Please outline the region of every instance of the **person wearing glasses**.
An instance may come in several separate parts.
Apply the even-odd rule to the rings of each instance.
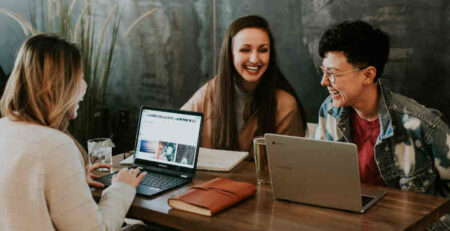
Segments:
[[[358,146],[359,168],[362,183],[385,186],[398,189],[430,194],[450,198],[450,131],[448,125],[443,121],[442,114],[436,110],[427,108],[412,99],[387,90],[380,82],[389,53],[389,36],[381,30],[373,28],[369,23],[358,21],[345,21],[330,28],[322,35],[319,45],[319,53],[323,60],[319,70],[321,77],[321,85],[327,88],[329,95],[320,107],[318,125],[314,138],[333,141],[352,142]],[[443,219],[450,223],[448,217]]]

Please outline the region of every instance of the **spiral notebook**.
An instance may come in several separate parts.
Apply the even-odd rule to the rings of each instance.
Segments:
[[[234,167],[248,156],[248,152],[236,151],[223,150],[204,148],[200,148],[198,157],[197,170],[209,171],[226,172],[230,172]],[[132,165],[134,161],[133,155],[120,162],[121,165]]]
[[[197,166],[197,170],[211,171],[224,172],[229,172],[239,163],[248,156],[248,152],[236,151],[220,150],[216,149],[200,148],[199,150],[199,154]]]

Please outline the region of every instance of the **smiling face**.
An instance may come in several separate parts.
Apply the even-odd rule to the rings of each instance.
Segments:
[[[326,77],[322,77],[321,85],[327,88],[332,98],[332,103],[334,107],[341,107],[350,106],[354,107],[364,100],[365,94],[365,88],[364,83],[367,81],[364,75],[364,70],[350,72],[340,75],[336,76],[335,82],[333,85]],[[326,70],[335,73],[345,72],[357,68],[357,67],[347,62],[347,59],[343,52],[337,51],[327,52],[324,57],[322,65]]]
[[[232,39],[232,46],[233,64],[235,69],[239,74],[237,81],[242,90],[248,92],[252,92],[256,87],[260,81],[269,64],[270,54],[270,40],[268,35],[264,30],[257,28],[246,28],[239,31]]]

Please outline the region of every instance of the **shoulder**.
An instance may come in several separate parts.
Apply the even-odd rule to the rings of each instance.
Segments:
[[[27,122],[16,121],[12,121],[6,118],[1,119],[2,130],[9,135],[9,138],[19,138],[19,137],[25,141],[38,144],[49,143],[73,143],[72,139],[66,134],[56,129],[48,127]]]
[[[79,152],[73,140],[66,134],[56,129],[26,122],[16,122],[3,118],[0,122],[1,129],[0,136],[3,142],[12,143],[21,143],[20,152],[26,153],[31,152],[43,158],[47,157],[51,158],[59,152],[56,151],[61,150],[60,154],[64,154],[69,151],[74,151],[77,155]]]
[[[69,162],[73,162],[81,166],[83,165],[82,155],[80,151],[72,138],[68,135],[58,130],[49,128],[50,129],[46,131],[47,135],[41,142],[40,146],[40,150],[42,150],[42,158],[49,162],[46,163],[47,166],[58,166],[62,162],[66,163]]]
[[[322,103],[319,109],[318,122],[313,138],[315,139],[339,141],[343,139],[343,135],[338,128],[337,123],[338,125],[338,118],[344,109],[345,108],[337,108],[332,106],[332,99],[329,95]]]
[[[389,99],[388,107],[391,112],[403,117],[402,120],[408,120],[403,122],[407,123],[413,120],[423,123],[428,126],[435,127],[439,124],[443,123],[442,118],[442,113],[435,109],[425,107],[425,106],[419,103],[415,100],[397,93],[395,93],[385,89],[384,92],[385,97]]]
[[[182,110],[201,111],[201,108],[203,108],[204,103],[208,101],[212,101],[212,97],[215,90],[216,81],[217,77],[214,77],[207,82],[195,92],[193,96],[181,107]]]
[[[66,134],[63,132],[56,129],[51,128],[42,126],[38,126],[37,131],[38,131],[37,135],[40,137],[36,137],[42,145],[43,144],[47,145],[53,147],[54,147],[62,145],[75,145],[73,140]]]
[[[319,117],[326,118],[330,117],[337,118],[341,114],[344,109],[345,108],[337,108],[333,106],[331,96],[328,96],[322,103],[319,109],[319,113],[318,111]]]
[[[294,96],[287,92],[281,89],[277,89],[275,92],[275,99],[277,106],[277,108],[297,108],[298,106],[297,102]]]
[[[199,89],[196,93],[204,92],[205,93],[209,93],[214,91],[215,89],[217,78],[218,77],[215,77],[209,80],[200,88]]]
[[[213,77],[213,78],[207,81],[203,86],[198,89],[194,95],[201,95],[210,94],[215,91],[216,84],[217,80],[217,77]]]
[[[319,110],[322,114],[322,112],[325,113],[326,113],[333,108],[332,104],[332,100],[331,96],[328,96],[322,103]]]

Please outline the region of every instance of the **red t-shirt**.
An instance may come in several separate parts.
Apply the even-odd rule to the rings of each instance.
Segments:
[[[353,110],[351,118],[352,124],[352,134],[353,142],[357,145],[358,151],[359,164],[360,178],[362,183],[385,186],[380,173],[376,164],[374,156],[374,148],[378,135],[379,137],[380,129],[379,119],[372,121],[367,121],[359,117],[357,113]]]

